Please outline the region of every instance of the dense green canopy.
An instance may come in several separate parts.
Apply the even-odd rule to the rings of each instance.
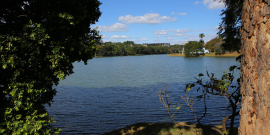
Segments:
[[[72,62],[83,60],[86,65],[88,59],[92,58],[95,53],[95,48],[94,44],[100,40],[101,38],[95,29],[90,28],[90,24],[95,24],[98,20],[101,14],[99,7],[101,3],[97,0],[13,0],[3,1],[0,1],[0,49],[1,62],[0,73],[0,98],[1,102],[0,111],[0,134],[22,134],[26,133],[31,134],[39,133],[46,134],[58,133],[58,130],[51,131],[49,124],[53,122],[52,118],[48,116],[47,112],[44,106],[51,103],[56,91],[52,86],[57,85],[60,79],[64,79],[68,75],[73,74],[73,69]]]
[[[205,44],[205,48],[211,52],[222,53],[226,52],[225,51],[224,47],[221,45],[225,43],[224,42],[223,39],[217,37],[215,38],[214,38],[209,41]]]
[[[223,11],[222,9],[221,17],[222,15],[222,22],[220,23],[219,30],[218,34],[221,35],[225,42],[221,45],[223,46],[225,50],[232,51],[237,51],[239,52],[241,46],[240,35],[241,21],[242,13],[243,1],[245,0],[219,0],[217,1],[222,1],[225,3],[226,7]]]
[[[196,41],[189,41],[189,42],[185,44],[184,48],[185,56],[197,56],[199,52],[203,52],[203,45],[204,47],[203,43]]]
[[[147,55],[152,54],[166,54],[170,52],[172,52],[174,51],[169,49],[171,49],[171,47],[161,46],[162,45],[148,46],[144,46],[140,44],[136,44],[132,41],[126,41],[122,43],[120,42],[114,43],[110,42],[106,42],[96,46],[97,47],[96,56],[123,56],[139,54],[143,54]]]

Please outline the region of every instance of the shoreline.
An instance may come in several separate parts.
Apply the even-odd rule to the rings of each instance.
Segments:
[[[132,56],[140,56],[153,55],[169,55],[167,54],[138,54],[134,55],[125,55],[119,56],[121,55],[117,56],[98,56],[92,58],[96,58],[109,57],[119,57]]]
[[[114,56],[97,56],[92,58],[96,58],[109,57],[118,57],[133,56],[140,56],[155,55],[166,55],[170,57],[186,57],[185,54],[173,53],[171,54],[142,54],[130,55]],[[237,57],[241,54],[239,53],[228,53],[221,55],[215,55],[215,53],[209,53],[211,54],[206,53],[204,56],[197,56],[200,57]]]
[[[137,135],[145,134],[150,134],[155,135],[153,134],[172,135],[187,134],[191,135],[204,134],[215,134],[219,135],[220,134],[222,130],[222,126],[221,125],[213,126],[205,125],[201,125],[201,127],[197,124],[185,122],[178,122],[178,125],[174,123],[138,123],[127,126],[123,128],[119,129],[109,132],[102,134],[105,135],[128,135],[132,134]],[[234,127],[234,133],[232,134],[237,135],[238,133],[238,127]],[[229,129],[229,127],[226,128]]]
[[[201,57],[237,57],[241,54],[237,53],[228,53],[221,55],[215,55],[215,53],[209,53],[211,54],[206,53],[205,56],[198,56]],[[181,54],[176,53],[172,54],[170,54],[166,56],[175,57],[185,57],[185,54]]]

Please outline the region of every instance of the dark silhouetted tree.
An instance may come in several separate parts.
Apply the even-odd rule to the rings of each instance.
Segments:
[[[0,134],[54,134],[59,132],[59,129],[51,129],[50,123],[54,123],[52,117],[49,117],[44,105],[46,104],[50,105],[57,90],[51,86],[57,85],[60,80],[73,73],[73,67],[72,63],[76,61],[83,61],[87,65],[87,60],[91,59],[95,54],[95,43],[99,42],[101,38],[95,29],[90,28],[90,24],[95,24],[98,20],[101,14],[99,7],[102,4],[97,0],[11,0],[7,1],[0,1],[0,54],[1,58],[0,69],[0,106]]]

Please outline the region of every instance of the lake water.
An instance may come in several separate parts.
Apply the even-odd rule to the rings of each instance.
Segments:
[[[240,63],[235,61],[235,58],[225,57],[198,57],[194,58],[176,57],[169,57],[165,55],[150,55],[146,56],[132,56],[95,58],[88,61],[88,65],[84,65],[83,62],[74,62],[74,74],[65,78],[56,88],[58,92],[55,97],[51,107],[47,107],[49,114],[54,117],[57,123],[53,125],[62,129],[60,134],[101,134],[133,124],[141,122],[172,122],[165,107],[159,101],[158,92],[167,85],[167,90],[173,103],[183,103],[181,96],[184,92],[182,90],[186,83],[195,81],[194,77],[197,77],[199,73],[205,73],[207,69],[211,73],[215,73],[216,77],[220,78],[223,71],[228,71],[228,68],[233,65],[240,65]],[[220,125],[222,119],[227,116],[232,112],[226,110],[227,102],[224,97],[216,97],[212,96],[207,98],[208,112],[206,116],[201,121],[202,124],[215,125]],[[196,122],[190,110],[187,106],[183,106],[178,112],[175,117],[176,121]],[[202,115],[204,107],[202,103],[198,102],[194,105],[194,109],[198,117]],[[197,96],[197,91],[191,89],[188,96]],[[237,117],[234,125],[238,127],[239,118]],[[238,79],[239,75],[239,70],[234,74]]]

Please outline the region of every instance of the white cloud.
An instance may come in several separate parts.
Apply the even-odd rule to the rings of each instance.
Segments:
[[[106,39],[108,38],[104,35],[101,35],[102,39]]]
[[[171,38],[167,38],[167,40],[168,40],[170,41],[175,39]]]
[[[169,30],[160,30],[158,31],[153,31],[153,34],[158,35],[167,35],[169,32]]]
[[[174,37],[180,37],[187,36],[187,34],[183,34],[178,33],[171,35]]]
[[[121,35],[122,36],[114,35],[109,38],[116,39],[124,39],[131,38],[129,36]]]
[[[171,29],[169,30],[161,30],[153,31],[153,34],[156,35],[168,35],[169,32],[173,32],[174,33],[173,36],[179,36],[177,37],[185,35],[182,33],[193,32],[196,30],[182,29]]]
[[[168,41],[172,44],[187,43],[185,42],[192,41],[198,41],[200,40],[199,35],[195,34],[175,34],[170,37],[173,37],[177,35],[180,37],[175,38],[168,38],[167,41]],[[210,34],[205,34],[205,37],[202,39],[206,42],[205,43],[216,37],[218,35],[215,33],[208,33]],[[174,39],[176,40],[173,40]]]
[[[116,39],[109,39],[107,40],[103,40],[103,42],[120,42]]]
[[[125,24],[119,23],[115,23],[115,24],[108,26],[98,26],[98,29],[99,31],[108,32],[123,31],[127,31],[128,30],[128,26]]]
[[[146,38],[137,38],[137,40],[136,38],[134,42],[141,42],[144,41],[142,42],[149,40]]]
[[[188,14],[186,13],[177,13],[173,12],[170,14],[174,15],[174,14],[182,16]]]
[[[122,16],[119,17],[118,20],[125,23],[135,23],[152,24],[159,24],[165,22],[169,22],[176,21],[177,19],[177,18],[165,16],[160,16],[159,14],[155,13],[148,13],[143,16],[134,16],[130,15]]]
[[[207,31],[207,29],[199,29],[198,31],[202,32]]]
[[[199,4],[199,1],[196,1],[195,4]]]
[[[192,32],[201,31],[211,30],[214,28],[208,29],[199,29],[195,30],[185,29],[175,29],[165,30],[153,31],[153,34],[157,35],[153,38],[158,38],[158,39],[162,38],[166,38],[167,41],[171,43],[182,43],[190,41],[200,41],[199,34],[195,34]],[[217,36],[216,33],[213,33],[209,34],[205,34],[205,37],[202,39],[206,42],[216,37]],[[158,40],[156,39],[153,41],[157,42]]]
[[[149,39],[145,38],[142,38],[138,40],[144,41],[147,41]]]
[[[215,0],[204,0],[203,2],[206,7],[207,4],[209,10],[210,9],[220,9],[225,8],[224,2],[219,2],[219,0],[213,1]]]
[[[219,26],[216,26],[216,28],[215,26],[213,30],[215,31],[219,31],[218,27],[219,29]]]
[[[176,44],[181,45],[185,45],[185,44],[187,41],[183,39],[181,40],[176,40],[170,41],[171,45],[175,45]]]
[[[194,32],[196,30],[181,29],[183,30],[180,29],[176,29],[178,30],[169,30],[175,33],[181,33]]]
[[[186,13],[178,13],[180,16],[188,14]]]

